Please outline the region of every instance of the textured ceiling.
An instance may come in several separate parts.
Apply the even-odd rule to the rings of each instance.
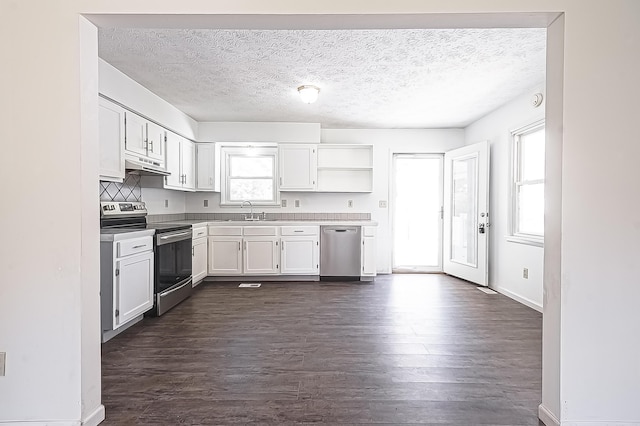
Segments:
[[[99,30],[99,53],[100,57],[198,121],[265,121],[320,122],[324,128],[425,128],[464,127],[545,79],[545,29],[375,30],[221,30],[131,29],[116,28]],[[296,88],[304,84],[314,84],[321,88],[318,102],[308,105],[300,101]]]

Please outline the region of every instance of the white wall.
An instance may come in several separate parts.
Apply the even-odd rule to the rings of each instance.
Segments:
[[[91,37],[91,31],[67,5],[42,2],[2,1],[0,5],[0,54],[3,59],[0,68],[0,137],[2,148],[0,159],[0,223],[2,227],[0,250],[0,351],[7,353],[5,377],[0,377],[0,423],[27,422],[37,425],[47,421],[53,424],[78,424],[84,413],[99,409],[99,339],[84,339],[99,321],[99,310],[95,310],[99,279],[98,269],[99,235],[96,208],[98,198],[97,171],[97,83],[95,76],[97,40]],[[92,94],[94,107],[82,112]],[[64,210],[55,208],[61,202],[75,208]],[[84,35],[82,49],[87,55],[80,56],[80,33]]]
[[[1,186],[3,237],[0,253],[3,271],[0,304],[0,347],[7,352],[7,377],[0,377],[0,422],[30,421],[34,424],[79,424],[84,399],[80,387],[81,321],[99,314],[81,299],[81,288],[99,288],[98,268],[82,261],[83,244],[99,244],[97,235],[82,236],[81,220],[91,214],[84,197],[98,198],[98,193],[88,194],[82,183],[80,89],[87,81],[79,79],[79,13],[99,12],[105,22],[119,20],[118,13],[180,14],[184,23],[194,14],[248,14],[269,20],[268,13],[279,13],[278,24],[300,25],[300,21],[290,14],[312,14],[317,28],[335,27],[336,18],[322,14],[343,14],[340,26],[364,26],[371,18],[390,26],[403,26],[404,14],[410,14],[411,28],[447,21],[454,27],[495,20],[515,25],[541,11],[565,11],[563,87],[547,86],[548,101],[563,98],[562,137],[562,208],[547,213],[561,215],[561,282],[545,281],[545,295],[561,289],[561,323],[548,325],[561,330],[559,417],[563,425],[640,424],[640,339],[640,310],[636,309],[640,294],[639,278],[640,198],[635,196],[640,178],[640,147],[630,129],[638,120],[640,58],[636,53],[640,44],[640,3],[636,0],[611,0],[603,4],[578,0],[452,0],[373,2],[327,0],[321,3],[290,0],[229,2],[217,2],[157,0],[151,4],[121,0],[88,0],[81,2],[37,2],[10,0],[0,2],[0,53],[6,66],[0,67],[0,139],[4,149],[0,162],[0,178],[4,183],[22,177],[24,184]],[[79,207],[68,212],[54,209],[45,214],[33,205],[56,205],[60,192],[50,188],[64,188],[66,204]],[[29,173],[25,173],[25,162],[14,160],[28,155]],[[160,21],[170,25],[172,17],[160,16]],[[549,43],[563,42],[561,36]]]
[[[153,215],[162,214],[178,214],[188,212],[185,208],[186,192],[147,187],[142,187],[142,199],[145,203],[149,214]],[[160,177],[156,177],[152,179],[163,179]]]
[[[270,142],[274,141],[285,142],[310,143],[319,143],[320,139],[321,127],[320,123],[265,122],[198,122],[198,141],[207,142]]]
[[[196,140],[198,132],[198,123],[187,115],[126,75],[104,60],[99,59],[99,92],[104,95],[120,103],[136,112],[153,120],[170,130],[192,140]]]
[[[557,424],[561,413],[560,387],[561,357],[561,327],[557,326],[561,323],[561,293],[562,193],[562,169],[563,109],[564,37],[564,15],[549,26],[547,33],[547,93],[555,93],[546,103],[545,140],[545,226],[543,314],[543,350],[542,363],[543,369],[542,392],[542,402],[539,408],[540,417],[547,420],[547,424]]]
[[[464,131],[460,129],[415,130],[403,129],[378,130],[370,129],[323,129],[321,138],[323,143],[374,144],[374,189],[372,193],[326,193],[282,192],[280,197],[287,200],[288,207],[258,208],[258,211],[292,213],[322,212],[371,213],[372,220],[378,221],[377,246],[377,268],[379,273],[391,273],[391,241],[390,208],[379,208],[379,200],[389,201],[391,157],[393,153],[443,153],[448,150],[462,146],[464,142]],[[220,194],[208,193],[189,193],[186,197],[186,211],[190,213],[239,212],[244,210],[219,206]],[[294,200],[300,200],[300,208],[294,208]],[[205,208],[203,203],[205,199],[209,200],[209,207]],[[353,208],[348,208],[348,200],[353,200]],[[238,122],[238,133],[244,125]]]
[[[80,359],[81,395],[80,418],[96,422],[104,419],[105,413],[101,401],[101,330],[100,317],[93,314],[100,311],[100,287],[84,284],[94,282],[99,268],[100,255],[99,246],[94,243],[99,234],[99,217],[94,212],[97,192],[95,183],[98,179],[99,160],[98,139],[98,109],[96,89],[98,85],[97,40],[97,28],[84,18],[80,18],[81,37],[79,41],[80,63],[80,77],[83,82],[81,93],[81,159],[82,191],[84,195],[82,200],[81,257],[82,262],[81,267],[81,348]]]
[[[581,7],[574,1],[565,17],[564,62],[564,107],[562,155],[561,328],[561,421],[568,425],[615,423],[640,424],[640,300],[640,199],[638,187],[640,180],[640,144],[633,128],[640,118],[640,85],[638,81],[640,70],[640,2],[633,0],[607,2],[605,7]]]
[[[490,204],[489,279],[490,287],[500,292],[540,311],[542,310],[543,279],[543,248],[507,241],[510,205],[510,194],[512,153],[511,149],[512,141],[510,132],[525,125],[530,124],[545,117],[545,103],[536,109],[532,104],[533,93],[544,92],[544,84],[539,84],[515,99],[468,126],[465,130],[465,143],[470,144],[485,140],[490,141]],[[529,268],[529,279],[523,279],[523,268]]]

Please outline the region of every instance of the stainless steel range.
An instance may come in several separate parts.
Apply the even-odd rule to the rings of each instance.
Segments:
[[[101,202],[101,230],[116,230],[120,231],[146,229],[155,231],[153,239],[154,263],[154,301],[153,308],[144,315],[161,315],[169,310],[191,295],[192,289],[192,230],[190,225],[163,223],[146,223],[147,211],[144,202]]]

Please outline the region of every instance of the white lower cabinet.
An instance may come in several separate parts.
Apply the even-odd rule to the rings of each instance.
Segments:
[[[361,254],[362,260],[362,265],[361,276],[366,277],[376,277],[376,260],[377,256],[376,245],[376,227],[362,227],[362,250]]]
[[[319,247],[320,226],[314,225],[286,226],[214,226],[208,227],[208,274],[212,276],[233,276],[290,275],[313,276],[319,275],[320,252]],[[361,277],[372,277],[376,276],[376,244],[375,239],[376,227],[363,227],[362,240]],[[194,282],[196,279],[196,268],[194,262]]]
[[[280,229],[282,234],[281,241],[281,274],[300,275],[319,275],[319,226],[284,226]]]
[[[207,276],[208,270],[207,264],[208,262],[208,244],[206,227],[193,228],[192,253],[192,265],[193,285],[194,287]]]
[[[115,293],[114,329],[126,323],[137,316],[147,311],[153,307],[153,288],[154,256],[153,252],[145,252],[140,254],[129,256],[121,259],[116,262],[115,283]]]
[[[271,275],[279,273],[279,242],[277,237],[252,236],[244,238],[243,269],[243,273],[247,275]]]
[[[215,276],[244,275],[273,275],[279,273],[280,243],[278,233],[278,227],[266,226],[209,226],[209,253],[208,274]]]
[[[228,236],[210,236],[208,239],[208,255],[209,259],[208,266],[208,271],[210,275],[240,275],[243,273],[242,262],[242,237]]]

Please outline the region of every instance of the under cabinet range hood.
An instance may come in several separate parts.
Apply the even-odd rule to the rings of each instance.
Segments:
[[[125,158],[125,167],[126,171],[141,175],[167,176],[172,174],[165,169],[164,169],[160,163],[156,161],[150,160],[146,158],[140,157],[136,157],[127,155]]]

